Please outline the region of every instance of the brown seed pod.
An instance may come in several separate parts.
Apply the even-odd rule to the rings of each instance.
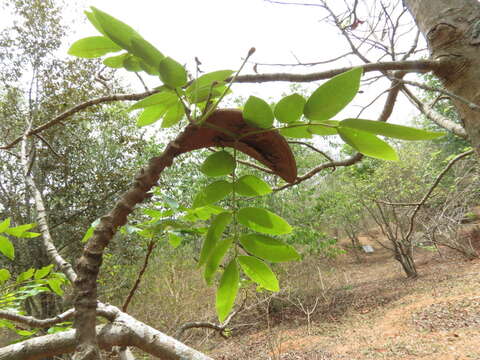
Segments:
[[[260,162],[269,168],[276,174],[289,183],[293,183],[297,177],[297,171],[295,159],[289,146],[285,139],[275,130],[268,131],[241,137],[241,135],[261,130],[261,129],[248,125],[243,119],[241,111],[236,109],[220,109],[215,111],[211,115],[202,126],[190,125],[185,129],[185,135],[177,145],[181,153],[212,146],[229,147],[235,148]],[[238,141],[234,139],[242,137]]]

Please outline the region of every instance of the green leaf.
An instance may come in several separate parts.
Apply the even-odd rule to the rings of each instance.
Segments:
[[[217,270],[220,264],[226,253],[232,244],[233,242],[233,238],[227,238],[217,243],[206,263],[205,267],[204,276],[206,283],[210,285]]]
[[[0,285],[1,285],[6,282],[6,281],[10,279],[11,275],[9,271],[6,269],[0,269]]]
[[[209,87],[215,82],[223,82],[235,72],[231,70],[220,70],[212,72],[201,75],[198,79],[194,80],[191,84],[187,89],[187,91],[195,91],[196,88]]]
[[[280,131],[280,134],[286,137],[297,138],[312,138],[312,134],[309,130],[309,126],[305,123],[297,122],[289,124],[289,125],[294,127],[284,128],[280,128],[279,133]]]
[[[142,66],[141,65],[141,59],[135,56],[129,54],[125,59],[123,63],[124,68],[128,71],[133,72],[139,72],[143,70]]]
[[[150,66],[156,69],[158,69],[160,62],[166,57],[150,43],[144,39],[140,37],[133,37],[131,40],[131,52],[138,57],[142,59]]]
[[[339,127],[338,130],[339,134],[344,141],[358,151],[368,156],[385,160],[398,160],[398,156],[393,148],[389,144],[375,136],[367,132],[344,127]]]
[[[25,225],[21,225],[7,229],[4,232],[10,235],[17,237],[23,237],[26,231],[36,226],[36,224],[23,224]]]
[[[227,151],[223,150],[214,153],[207,157],[201,166],[200,169],[201,172],[210,177],[216,177],[231,174],[235,168],[235,161],[233,157]]]
[[[10,220],[11,222],[10,218],[6,218],[5,220],[0,223],[0,233],[3,232],[7,232],[5,231],[9,228],[10,224]]]
[[[300,119],[303,114],[303,112],[306,101],[301,95],[295,93],[295,94],[290,95],[283,98],[276,104],[274,111],[275,118],[279,121],[283,123],[292,123],[296,122]]]
[[[131,40],[134,38],[141,38],[140,34],[139,34],[132,28],[126,24],[106,13],[94,7],[91,7],[95,20],[98,25],[103,31],[105,35],[118,45],[123,48],[133,53],[131,45]],[[95,26],[95,23],[92,24]]]
[[[37,333],[38,331],[38,329],[30,330],[23,330],[15,329],[15,332],[19,335],[23,337],[30,337]]]
[[[179,234],[173,232],[169,232],[168,235],[168,241],[171,246],[175,249],[176,248],[180,245],[182,241],[182,237],[178,235]]]
[[[164,89],[162,91],[149,96],[137,102],[130,107],[128,111],[160,105],[163,105],[167,107],[170,107],[177,103],[178,99],[177,95],[172,91]]]
[[[123,64],[125,60],[129,55],[128,53],[124,53],[119,55],[106,58],[103,60],[103,64],[111,68],[121,68],[124,66]]]
[[[162,104],[163,105],[151,106],[145,109],[144,110],[137,119],[136,125],[139,127],[150,125],[154,123],[163,117],[168,110],[166,106]]]
[[[250,256],[239,256],[238,261],[243,270],[248,277],[261,286],[266,289],[275,292],[279,292],[279,284],[277,278],[268,265],[254,257]]]
[[[444,133],[438,132],[432,132],[410,127],[377,121],[358,119],[346,119],[340,122],[341,126],[355,129],[392,138],[407,140],[431,140],[445,135]]]
[[[223,180],[219,180],[208,185],[204,188],[199,191],[195,197],[192,207],[195,208],[204,206],[209,205],[221,200],[231,193],[233,188],[231,183],[227,181]]]
[[[255,176],[251,175],[246,175],[241,177],[236,181],[235,186],[235,192],[241,195],[246,196],[260,196],[268,194],[272,192],[271,187],[265,182],[261,179]]]
[[[209,228],[204,241],[202,247],[198,264],[199,267],[204,265],[209,257],[211,256],[212,252],[216,245],[222,234],[225,230],[232,220],[233,215],[228,212],[222,212],[215,217],[212,221]]]
[[[23,238],[35,238],[41,236],[41,234],[40,233],[30,232],[23,232],[21,236]]]
[[[320,122],[310,122],[308,129],[309,132],[316,135],[326,136],[331,135],[337,135],[338,133],[337,128],[339,124],[339,121],[327,120]],[[324,125],[329,125],[327,126]]]
[[[100,222],[100,220],[98,219],[96,219],[87,230],[84,236],[81,241],[82,243],[86,243],[93,235],[94,231],[96,227]]]
[[[307,101],[304,109],[304,113],[307,118],[311,120],[328,120],[334,116],[348,105],[358,92],[362,73],[362,68],[355,68],[353,69],[338,75],[323,84],[316,90],[315,90]]]
[[[100,25],[95,16],[93,13],[94,12],[84,11],[85,14],[92,25],[102,34],[106,36],[108,36],[107,35]]]
[[[17,283],[21,283],[27,280],[28,280],[34,275],[35,269],[31,268],[23,272],[19,275],[18,276],[16,280]]]
[[[0,252],[11,260],[15,259],[14,258],[14,253],[15,253],[13,244],[11,242],[8,238],[1,235],[0,236]]]
[[[252,207],[246,207],[248,208],[243,208],[238,211],[238,221],[243,225],[255,231],[272,235],[278,235],[290,233],[292,230],[291,226],[282,218],[275,214],[267,210],[262,208]]]
[[[271,108],[269,104],[262,99],[254,96],[250,96],[244,106],[243,111],[243,119],[249,124],[255,127],[266,129],[271,128],[273,124],[274,116]]]
[[[240,236],[240,242],[245,249],[251,254],[271,262],[282,262],[299,260],[300,256],[295,249],[291,246],[278,239],[259,234],[249,234]]]
[[[187,83],[187,73],[185,69],[182,65],[171,58],[167,57],[160,61],[159,68],[160,77],[161,81],[166,85],[173,88],[181,87]]]
[[[192,221],[194,222],[198,220],[207,220],[213,215],[217,215],[225,211],[224,209],[218,206],[214,205],[209,205],[201,207],[192,209],[187,209],[187,214],[182,218],[186,221]]]
[[[145,62],[144,60],[138,57],[140,65],[143,70],[150,75],[158,76],[159,74],[158,67],[154,67]]]
[[[209,98],[207,97],[213,98],[217,97],[221,95],[225,89],[223,85],[225,80],[235,72],[231,70],[220,70],[202,75],[197,79],[192,82],[186,89],[186,95],[192,103],[197,103],[205,101]]]
[[[218,86],[216,86],[212,88],[210,87],[206,87],[198,89],[196,92],[186,92],[186,95],[190,103],[195,104],[201,103],[209,99],[211,100],[217,98],[223,94],[226,89],[226,87],[222,85]]]
[[[63,296],[63,292],[64,293],[61,287],[62,286],[64,282],[62,279],[55,278],[51,278],[47,280],[47,283],[50,287],[54,293],[60,296]]]
[[[167,128],[172,126],[176,124],[182,119],[185,114],[185,110],[183,105],[181,101],[178,101],[177,103],[168,109],[164,116],[161,126],[163,128]]]
[[[68,51],[68,54],[71,55],[83,58],[95,58],[100,57],[108,53],[120,51],[122,49],[118,45],[108,38],[103,36],[92,36],[94,37],[89,37],[78,40],[72,44]]]
[[[45,277],[49,274],[53,267],[53,264],[51,264],[41,268],[35,271],[34,279],[36,280],[41,279]]]
[[[224,321],[232,309],[234,305],[236,297],[238,292],[240,279],[239,272],[235,259],[232,259],[226,267],[222,276],[217,290],[216,299],[216,307],[218,318],[220,323]]]

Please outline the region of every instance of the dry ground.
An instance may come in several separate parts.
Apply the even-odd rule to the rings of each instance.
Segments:
[[[275,298],[262,310],[241,316],[234,322],[246,325],[238,328],[228,340],[215,339],[206,350],[214,359],[319,359],[332,360],[336,359],[443,360],[480,359],[480,260],[466,261],[444,250],[442,258],[436,253],[421,249],[416,256],[420,278],[408,281],[388,252],[376,246],[376,253],[363,256],[363,263],[355,263],[353,258],[346,256],[328,264],[310,259],[286,270],[284,276],[287,289],[294,289]],[[306,310],[314,309],[315,301],[317,305],[308,325]],[[363,237],[363,243],[369,242],[369,238]]]

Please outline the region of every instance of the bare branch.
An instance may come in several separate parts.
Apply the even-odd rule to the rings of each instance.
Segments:
[[[472,110],[476,111],[480,111],[480,106],[476,104],[471,102],[467,99],[451,92],[444,89],[437,88],[433,87],[420,83],[412,81],[404,80],[399,81],[404,84],[415,86],[422,89],[429,91],[441,93],[451,98],[459,101],[465,104]]]
[[[31,123],[30,121],[24,134],[21,139],[21,162],[23,167],[25,183],[32,189],[35,202],[37,220],[42,237],[45,250],[49,258],[67,277],[72,283],[76,280],[76,274],[71,264],[64,259],[57,251],[50,233],[45,205],[42,196],[35,183],[30,173],[30,162],[27,153],[27,147],[28,135],[31,130]]]
[[[408,232],[405,238],[407,242],[413,232],[414,224],[414,220],[416,215],[422,206],[427,200],[433,191],[439,183],[443,177],[454,164],[458,161],[474,153],[474,150],[470,150],[456,156],[456,157],[449,161],[446,167],[442,170],[433,183],[430,188],[417,205],[414,210],[410,218],[410,223]]]
[[[176,334],[176,338],[179,338],[186,330],[194,328],[203,328],[212,329],[219,332],[220,335],[225,338],[228,338],[228,336],[225,332],[229,329],[227,327],[230,322],[237,314],[243,310],[247,298],[247,294],[245,293],[244,299],[239,307],[235,310],[229,314],[229,315],[222,324],[217,324],[210,322],[188,322],[182,325],[179,329]]]
[[[448,118],[442,115],[436,111],[430,106],[426,104],[417,98],[410,90],[405,87],[402,87],[402,91],[406,96],[412,104],[414,104],[421,113],[422,113],[429,119],[441,127],[451,132],[456,135],[465,139],[467,138],[467,134],[465,130],[461,125],[454,122]]]
[[[387,62],[371,63],[360,65],[340,68],[326,71],[307,74],[276,73],[243,75],[239,76],[236,81],[238,83],[258,83],[279,81],[294,82],[310,82],[328,79],[351,69],[361,67],[365,73],[375,71],[402,70],[402,71],[423,73],[431,71],[437,71],[445,65],[437,61],[429,60],[415,60],[413,61],[403,61]]]
[[[79,112],[92,106],[104,103],[117,101],[128,100],[139,100],[144,98],[155,93],[157,91],[151,91],[147,92],[133,94],[120,94],[101,97],[84,102],[73,107],[60,114],[51,120],[40,126],[34,129],[31,129],[27,134],[27,136],[31,136],[39,133],[59,123],[69,117]],[[22,137],[19,137],[7,145],[0,147],[0,150],[8,149],[19,143],[22,139]]]
[[[56,317],[45,319],[38,319],[34,317],[30,316],[21,315],[15,312],[4,310],[0,310],[0,319],[4,319],[15,322],[23,324],[33,328],[47,328],[59,323],[67,321],[73,318],[74,314],[74,309],[69,309],[63,313],[55,316]]]
[[[307,74],[276,73],[266,74],[239,75],[235,80],[236,83],[257,83],[282,81],[291,82],[310,82],[327,79],[357,67],[361,67],[365,73],[375,71],[399,70],[422,73],[440,70],[444,65],[437,61],[429,60],[416,60],[414,61],[384,62],[378,63],[373,63],[355,66],[340,68],[326,71]],[[63,120],[79,112],[92,106],[115,101],[136,100],[140,100],[157,92],[159,90],[154,90],[146,92],[131,94],[121,94],[106,96],[90,100],[77,105],[60,114],[51,120],[36,128],[29,131],[27,135],[30,136],[37,134],[58,124]],[[0,150],[6,150],[11,148],[20,142],[22,138],[21,136],[6,145],[0,146]]]
[[[290,144],[296,144],[300,145],[305,146],[316,152],[321,154],[322,155],[327,159],[332,162],[334,161],[331,157],[324,152],[318,149],[312,145],[308,143],[300,141],[286,141]]]
[[[344,58],[349,55],[353,54],[352,52],[348,52],[346,53],[338,56],[331,59],[316,62],[312,62],[304,63],[297,60],[297,63],[261,63],[257,62],[256,61],[255,66],[280,66],[284,67],[305,66],[311,66],[322,65],[337,61],[338,60]]]
[[[129,304],[139,286],[141,280],[145,271],[147,269],[150,257],[153,251],[156,246],[156,242],[155,240],[151,240],[148,245],[147,250],[142,268],[139,273],[136,280],[127,297],[122,307],[122,312],[126,312]]]
[[[311,3],[303,3],[289,2],[270,0],[263,0],[266,2],[274,4],[285,5],[305,6],[314,7],[322,7],[322,5],[321,4]]]

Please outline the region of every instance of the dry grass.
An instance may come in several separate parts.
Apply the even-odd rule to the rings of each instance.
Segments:
[[[345,359],[431,360],[480,359],[480,296],[479,285],[480,260],[466,261],[446,249],[442,249],[443,258],[434,252],[419,250],[415,258],[420,276],[417,280],[407,280],[400,267],[387,251],[381,248],[366,235],[360,241],[373,245],[376,253],[362,256],[362,262],[358,263],[353,256],[345,255],[333,261],[311,257],[299,262],[275,267],[284,290],[279,294],[260,293],[250,290],[244,310],[232,321],[233,335],[226,340],[210,330],[200,329],[189,330],[182,335],[182,340],[220,360],[275,359],[289,360],[298,359],[326,360]],[[130,314],[173,336],[183,323],[191,321],[215,321],[214,302],[214,289],[206,286],[193,260],[186,254],[182,257],[158,257],[154,259],[129,309]],[[148,356],[138,354],[140,359],[149,359]],[[373,232],[369,234],[378,237],[378,233]],[[315,310],[308,316],[310,309]]]

